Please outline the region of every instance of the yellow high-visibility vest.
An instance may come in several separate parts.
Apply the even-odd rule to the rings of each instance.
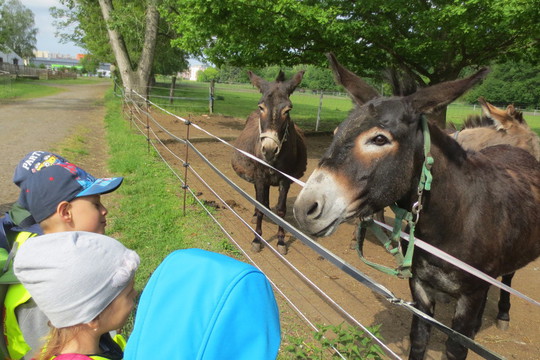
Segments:
[[[20,328],[16,317],[15,310],[18,306],[23,304],[28,301],[31,297],[27,290],[23,286],[22,284],[13,284],[8,287],[4,301],[4,335],[6,342],[6,346],[11,360],[19,360],[32,349],[30,347],[26,342]],[[38,235],[37,234],[23,231],[18,234],[15,240],[16,246],[20,247],[27,239]]]

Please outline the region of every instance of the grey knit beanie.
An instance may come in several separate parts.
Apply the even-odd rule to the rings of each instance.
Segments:
[[[134,275],[140,260],[136,252],[128,249],[115,239],[95,233],[85,232],[61,232],[30,238],[19,248],[14,261],[14,273],[31,295],[38,306],[46,315],[54,327],[61,328],[90,322],[98,316],[119,294],[127,286]]]

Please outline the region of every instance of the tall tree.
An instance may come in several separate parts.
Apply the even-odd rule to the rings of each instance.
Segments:
[[[157,8],[160,0],[144,0],[140,1],[120,0],[60,0],[64,6],[51,9],[55,22],[56,27],[60,30],[58,35],[65,41],[73,41],[103,62],[112,62],[116,65],[122,81],[125,87],[136,91],[140,94],[144,95],[152,81],[154,73],[170,74],[187,69],[186,55],[181,49],[170,47],[170,34],[172,33],[167,24],[161,21]],[[75,32],[66,32],[61,29],[75,26]]]
[[[148,0],[146,10],[146,20],[144,34],[144,41],[142,51],[137,66],[133,66],[131,61],[126,43],[122,34],[114,24],[113,16],[115,15],[112,0],[99,0],[99,3],[105,23],[111,46],[122,81],[126,88],[135,90],[140,94],[147,95],[151,76],[151,71],[154,58],[154,51],[156,46],[159,20],[159,14],[157,8],[157,4],[158,0]]]
[[[34,19],[34,15],[32,11],[23,6],[19,0],[9,0],[5,1],[0,1],[0,50],[7,52],[12,51],[23,58],[29,58],[33,57],[33,52],[36,46],[36,37],[38,30],[35,26]]]
[[[177,46],[192,52],[201,51],[212,63],[221,64],[260,66],[271,64],[292,65],[302,63],[325,65],[324,52],[333,51],[342,63],[363,76],[370,76],[388,68],[398,69],[422,87],[458,78],[464,68],[486,65],[498,59],[527,57],[538,60],[539,51],[537,22],[539,11],[538,0],[362,0],[277,0],[273,1],[241,0],[201,1],[197,0],[164,0],[163,11],[180,36],[174,41]],[[441,111],[433,117],[441,124],[445,122],[445,111]]]

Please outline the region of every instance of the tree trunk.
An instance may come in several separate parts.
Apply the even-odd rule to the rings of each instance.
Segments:
[[[144,45],[140,60],[137,69],[133,69],[128,51],[121,33],[110,26],[114,9],[112,4],[112,0],[99,0],[99,4],[102,12],[103,17],[107,25],[107,30],[110,42],[122,82],[127,93],[135,92],[145,98],[148,96],[149,83],[157,38],[158,25],[159,21],[159,14],[157,10],[156,0],[149,1],[146,16],[146,24]]]
[[[145,84],[145,96],[148,95],[150,87],[150,82],[157,40],[159,20],[159,13],[157,9],[157,0],[148,1],[146,16],[146,21],[144,43],[142,52],[138,67],[138,74],[141,84]]]

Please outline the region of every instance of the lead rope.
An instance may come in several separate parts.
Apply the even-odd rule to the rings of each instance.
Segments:
[[[395,215],[395,220],[392,233],[389,237],[371,218],[361,221],[356,231],[356,250],[361,260],[368,265],[384,273],[402,278],[408,278],[412,277],[411,267],[414,250],[415,230],[422,208],[423,190],[429,191],[431,187],[432,177],[431,170],[434,160],[430,153],[431,143],[427,119],[422,114],[421,118],[424,143],[424,160],[417,190],[418,199],[412,206],[411,212],[401,208],[394,204],[390,206]],[[385,248],[387,252],[394,256],[397,266],[396,268],[392,268],[372,262],[366,259],[363,254],[363,245],[367,229],[371,230],[375,236]],[[404,256],[400,240],[400,236],[403,220],[409,228],[409,243]]]

